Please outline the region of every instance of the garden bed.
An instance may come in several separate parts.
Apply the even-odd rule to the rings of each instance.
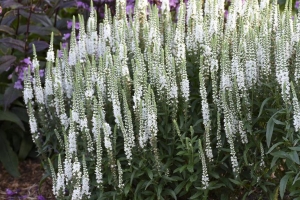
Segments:
[[[21,175],[19,178],[15,178],[8,173],[0,162],[0,199],[21,199],[25,196],[28,196],[25,198],[23,198],[28,200],[33,199],[37,199],[40,194],[48,200],[55,199],[52,193],[52,187],[51,178],[47,179],[42,185],[39,192],[39,184],[44,172],[41,166],[39,159],[28,159],[19,163],[19,170]],[[7,189],[16,194],[11,194],[11,198],[7,198]],[[40,200],[43,198],[39,198]]]

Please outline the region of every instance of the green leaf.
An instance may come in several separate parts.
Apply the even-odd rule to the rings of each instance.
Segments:
[[[228,179],[233,183],[237,185],[241,185],[241,182],[238,181],[230,178]]]
[[[294,185],[296,181],[300,180],[298,178],[300,174],[300,172],[298,172],[293,181],[292,185]]]
[[[13,106],[10,110],[12,112],[17,115],[20,119],[21,120],[26,123],[30,122],[29,121],[28,112],[27,114],[27,109],[24,107]]]
[[[283,142],[279,142],[275,144],[268,150],[269,151],[265,154],[268,154],[273,151],[276,147],[282,144],[283,144]]]
[[[15,62],[16,58],[15,56],[9,55],[3,55],[5,56],[1,56],[0,59],[0,73],[4,72],[5,71]]]
[[[157,190],[157,198],[160,199],[159,197],[161,196],[162,188],[163,190],[163,185],[161,184],[159,184]]]
[[[147,170],[147,173],[150,179],[153,179],[153,173],[149,168],[145,169]]]
[[[280,196],[282,200],[284,195],[286,189],[287,183],[290,176],[290,174],[286,174],[280,181]]]
[[[289,158],[287,153],[284,151],[278,150],[280,151],[272,152],[271,154],[272,156],[282,158]]]
[[[179,194],[179,193],[185,185],[186,183],[187,182],[183,181],[179,184],[178,184],[174,190],[174,191],[176,195]]]
[[[271,117],[268,122],[267,125],[266,136],[267,146],[270,147],[271,140],[274,128],[274,124],[273,117]]]
[[[192,174],[194,175],[191,175],[189,179],[191,182],[195,182],[196,181],[198,177],[197,174]]]
[[[198,191],[198,192],[191,196],[189,199],[200,199],[198,197],[201,195],[203,195],[203,191]]]
[[[271,168],[273,168],[274,167],[276,163],[279,158],[280,157],[273,157],[271,163]]]
[[[0,121],[9,121],[15,123],[24,131],[25,131],[25,130],[24,126],[22,122],[19,118],[18,116],[13,113],[9,111],[4,111],[0,110]]]
[[[278,120],[274,118],[273,119],[274,123],[278,125],[285,125],[285,123]]]
[[[289,156],[293,162],[297,163],[299,165],[300,164],[299,159],[299,157],[296,151],[291,151],[293,152],[289,152]]]
[[[15,35],[15,30],[12,28],[6,25],[0,25],[0,32],[4,32],[10,35]]]
[[[23,53],[24,53],[25,45],[25,43],[23,41],[15,39],[8,37],[10,38],[6,38],[0,39],[0,43],[1,43],[7,47],[7,48],[11,48],[16,49]]]
[[[28,135],[24,137],[22,141],[20,146],[19,155],[18,155],[20,159],[24,160],[27,157],[33,146],[33,143],[31,137]]]
[[[12,149],[8,142],[6,137],[6,133],[4,131],[0,130],[0,160],[5,168],[11,175],[15,177],[19,177],[20,175],[19,171],[18,170],[18,158],[14,151]]]
[[[278,200],[278,196],[279,186],[277,186],[274,191],[271,198],[273,200]]]
[[[124,188],[124,193],[126,197],[127,197],[127,196],[129,192],[131,187],[129,183],[128,182]]]
[[[257,118],[259,118],[262,113],[263,109],[265,105],[271,97],[269,97],[263,101],[260,108],[259,114]]]
[[[190,164],[187,166],[188,171],[191,173],[195,172],[194,171],[194,165]]]
[[[300,151],[300,146],[296,146],[298,147],[287,147],[290,149],[296,151]]]
[[[163,196],[168,195],[169,195],[173,197],[173,199],[177,200],[177,199],[176,195],[174,191],[170,189],[164,189],[163,194]]]
[[[213,171],[212,171],[208,173],[210,174],[209,175],[213,176],[214,178],[219,179],[220,178],[219,174]]]

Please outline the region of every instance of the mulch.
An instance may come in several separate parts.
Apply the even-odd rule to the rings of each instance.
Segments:
[[[54,200],[55,198],[52,193],[52,185],[51,180],[52,179],[48,178],[42,183],[39,189],[39,184],[44,173],[43,169],[40,163],[39,159],[27,159],[20,162],[19,165],[19,170],[21,175],[19,178],[15,178],[8,173],[0,162],[0,199],[11,200],[16,200],[20,199],[25,200],[37,200],[39,195],[41,195],[47,200]],[[17,193],[15,195],[8,197],[6,193],[7,189]],[[21,198],[24,197],[26,198]]]

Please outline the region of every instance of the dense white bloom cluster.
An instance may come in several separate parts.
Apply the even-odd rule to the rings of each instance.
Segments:
[[[202,140],[197,141],[199,142],[199,154],[201,159],[202,167],[202,185],[203,189],[207,189],[207,188],[209,185],[209,179],[207,169],[205,158],[205,154],[203,152],[201,141]]]
[[[96,11],[91,3],[90,16],[85,27],[83,16],[79,16],[79,35],[76,36],[74,16],[69,49],[64,49],[61,56],[55,58],[52,35],[47,57],[45,81],[43,85],[39,75],[39,63],[34,50],[34,58],[32,64],[24,73],[24,101],[28,110],[30,130],[33,135],[33,140],[42,148],[40,144],[44,138],[49,139],[46,131],[55,132],[59,146],[64,148],[63,159],[64,169],[59,162],[59,171],[52,173],[54,186],[53,191],[56,197],[61,196],[65,188],[72,187],[70,198],[75,199],[90,198],[94,186],[89,184],[96,182],[97,187],[102,188],[107,183],[105,171],[107,167],[111,170],[109,183],[120,190],[124,188],[123,174],[127,173],[124,160],[131,165],[137,151],[152,153],[158,171],[162,170],[159,139],[166,139],[175,128],[169,125],[170,121],[180,121],[180,128],[176,127],[181,138],[180,131],[186,131],[186,125],[192,124],[199,115],[198,105],[201,104],[202,115],[195,121],[200,122],[199,137],[203,138],[203,148],[199,140],[199,153],[202,165],[202,185],[205,190],[209,185],[207,159],[210,165],[216,157],[215,145],[218,151],[223,151],[222,147],[229,147],[232,170],[237,177],[239,172],[237,142],[247,144],[253,131],[252,105],[256,98],[260,98],[269,83],[276,80],[275,87],[279,88],[283,98],[279,100],[287,107],[293,105],[293,130],[300,131],[300,106],[297,98],[299,86],[294,87],[291,81],[298,84],[300,79],[300,15],[292,21],[292,13],[287,8],[281,13],[275,1],[271,6],[269,0],[253,1],[232,0],[227,14],[224,9],[225,0],[203,1],[197,0],[181,1],[176,17],[176,23],[172,23],[172,17],[170,13],[170,1],[162,0],[160,9],[148,7],[148,0],[138,0],[135,9],[135,14],[131,17],[126,14],[126,0],[117,0],[115,18],[107,13],[102,23],[98,24]],[[261,144],[261,166],[264,166],[264,150]],[[89,166],[93,169],[92,173],[88,170]],[[165,120],[161,125],[159,120]]]

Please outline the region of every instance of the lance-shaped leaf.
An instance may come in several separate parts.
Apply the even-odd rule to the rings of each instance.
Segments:
[[[6,0],[1,3],[2,8],[8,8],[15,9],[23,7],[23,5],[15,1],[11,0]]]
[[[11,35],[15,35],[15,30],[12,28],[6,25],[0,25],[0,32],[4,32]]]
[[[49,44],[47,42],[43,41],[34,41],[29,44],[29,49],[28,53],[32,53],[33,51],[32,47],[34,43],[36,50],[36,52],[38,52],[48,48],[49,46]]]
[[[30,20],[37,23],[41,23],[42,25],[46,27],[53,26],[53,25],[49,17],[43,13],[41,14],[31,13],[30,18]],[[24,17],[28,19],[30,13],[24,10],[20,10],[20,14]]]
[[[1,57],[0,58],[0,73],[4,72],[5,71],[15,62],[16,58],[15,56],[10,55],[6,55]]]
[[[20,175],[19,171],[18,170],[18,158],[14,151],[12,149],[8,142],[6,137],[6,133],[0,129],[0,160],[5,168],[11,175],[15,177],[19,177]],[[1,113],[0,115],[1,117]]]
[[[24,125],[23,124],[19,117],[15,114],[9,111],[4,111],[0,110],[0,121],[7,121],[12,122],[16,124],[24,131],[25,131]]]
[[[2,43],[4,45],[9,48],[13,48],[18,50],[22,52],[23,53],[24,53],[25,43],[23,41],[11,38],[2,38],[4,39],[0,39],[0,43]]]
[[[61,36],[61,34],[59,30],[52,26],[48,27],[45,27],[32,25],[32,26],[29,27],[29,31],[30,33],[34,33],[40,35],[51,35],[52,31],[53,32],[55,36]],[[23,34],[27,32],[27,25],[23,25],[21,26],[20,26],[18,30],[18,34]],[[1,25],[0,27],[1,28]],[[1,32],[1,29],[0,30]]]
[[[8,85],[10,86],[6,88],[3,98],[4,108],[7,109],[8,109],[13,102],[17,99],[22,96],[22,91],[14,88],[14,84],[13,83]]]

